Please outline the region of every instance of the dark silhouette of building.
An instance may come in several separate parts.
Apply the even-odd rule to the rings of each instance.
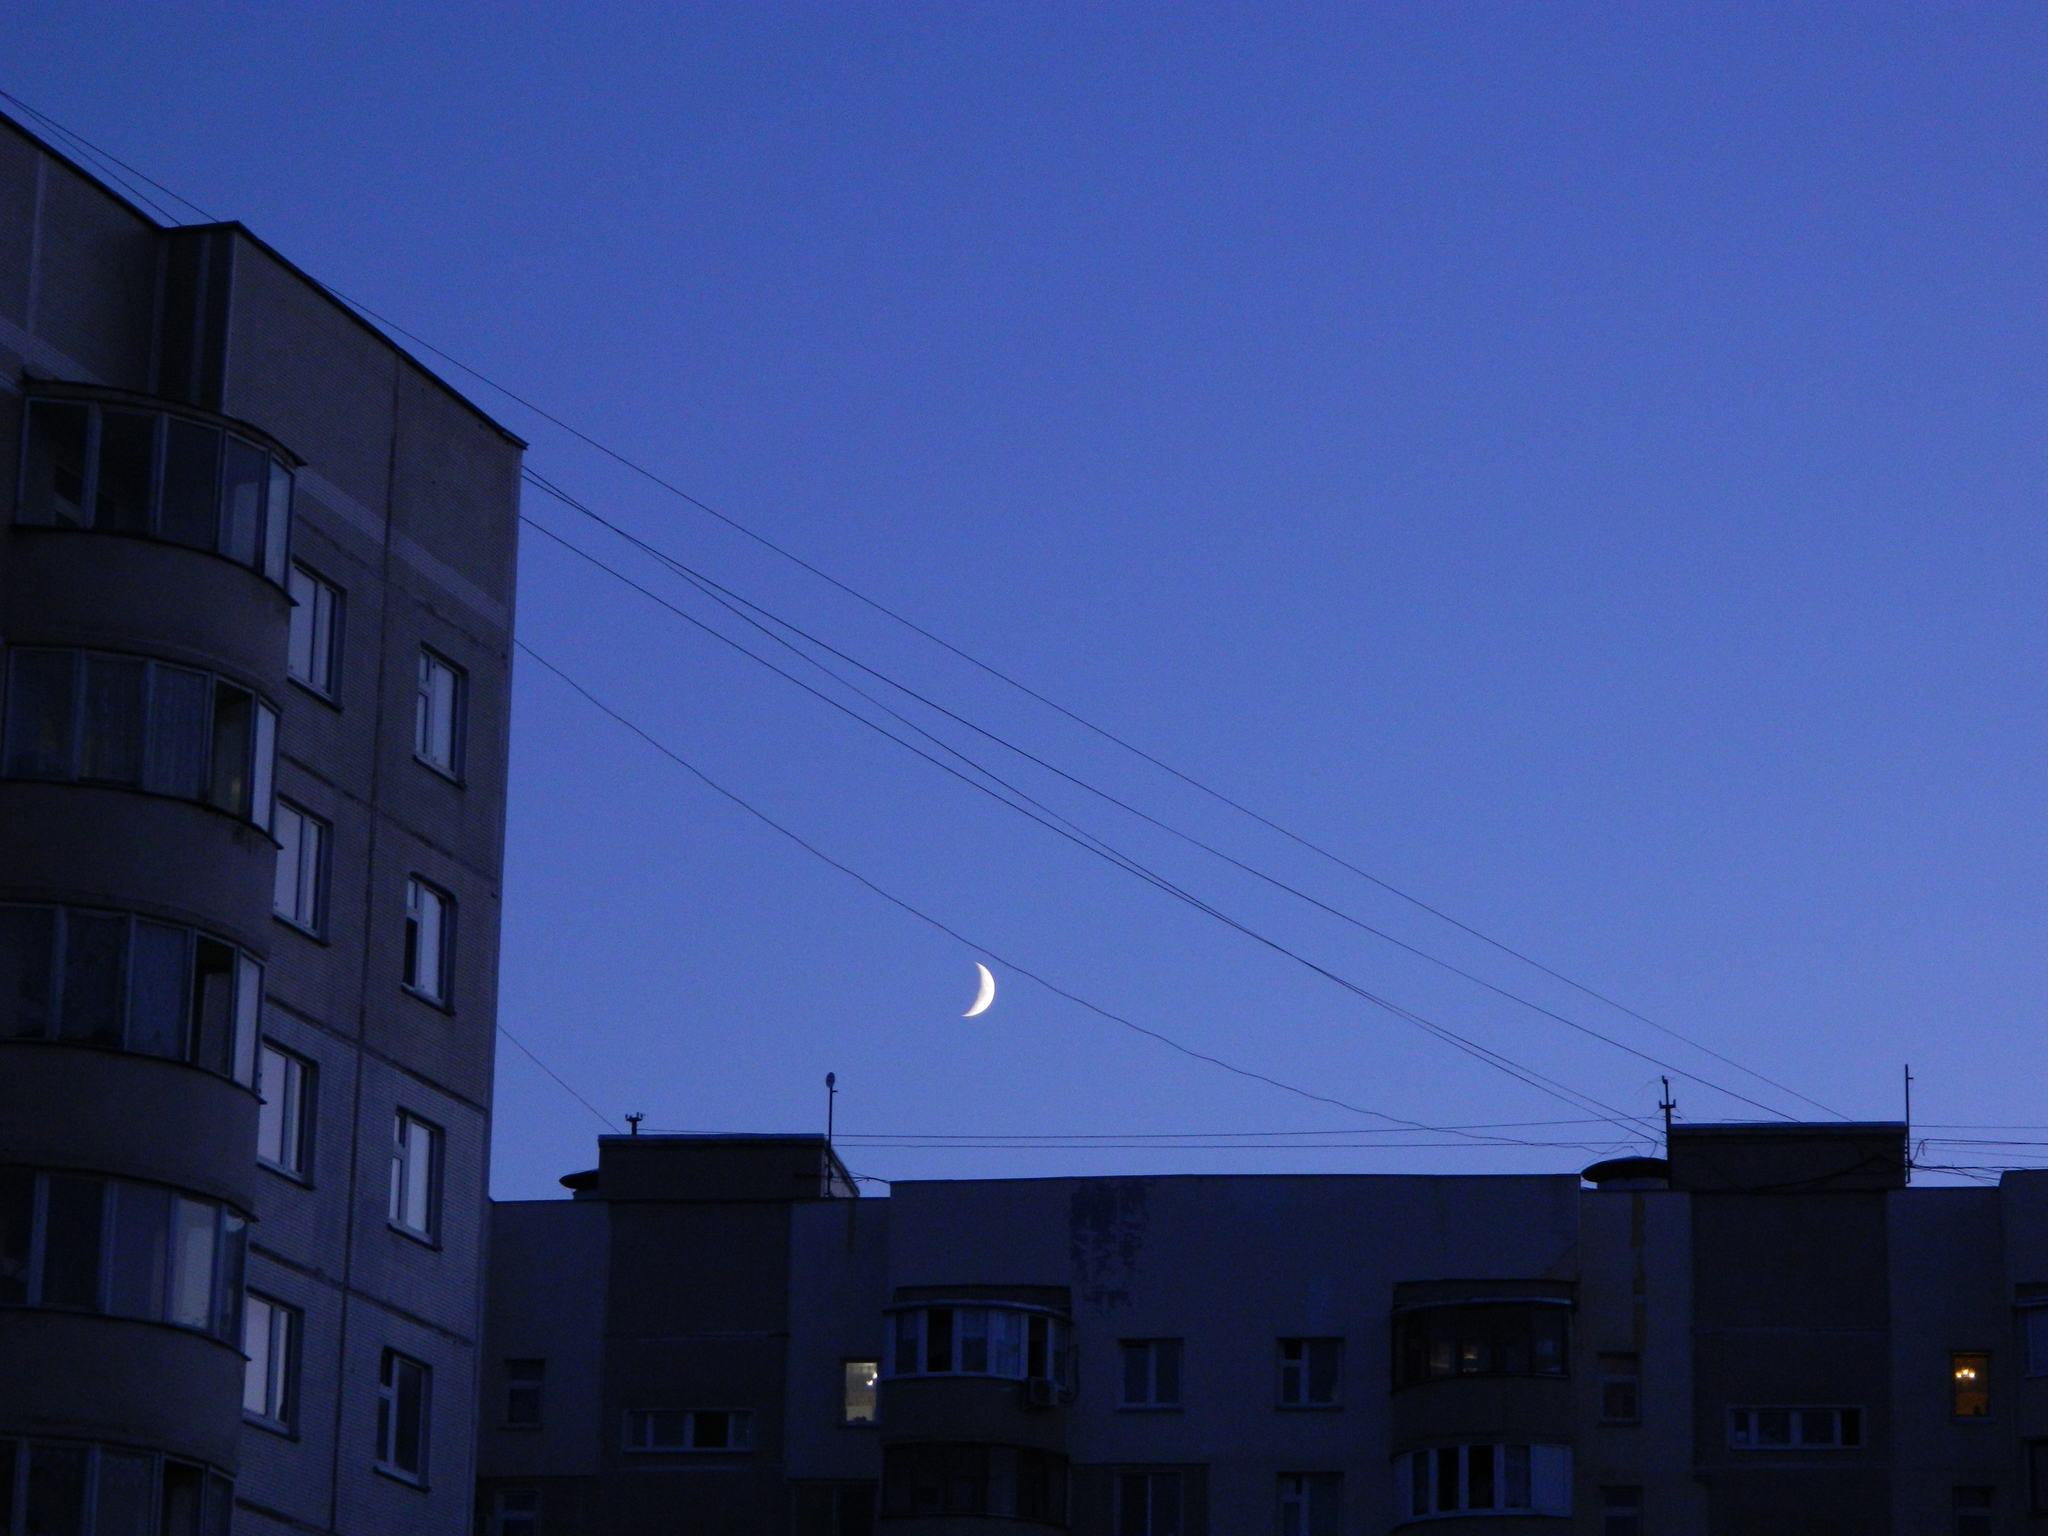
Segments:
[[[166,229],[35,137],[0,124],[0,625],[5,695],[0,717],[0,1530],[19,1536],[182,1536],[239,1531],[461,1531],[471,1506],[519,445],[238,224]]]
[[[1575,1531],[1607,1536],[1980,1536],[2033,1529],[2048,1488],[2048,1173],[2008,1174],[1997,1188],[1909,1188],[1902,1124],[1680,1125],[1664,1158],[1618,1158],[1571,1177],[1246,1176],[910,1182],[861,1200],[821,1137],[604,1137],[596,1170],[564,1178],[575,1199],[494,1205],[478,1496],[483,1536],[940,1536],[1070,1530],[1090,1536],[1332,1536],[1371,1532]]]

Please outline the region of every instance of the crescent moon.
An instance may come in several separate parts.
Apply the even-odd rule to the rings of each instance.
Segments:
[[[995,978],[986,966],[977,962],[977,969],[980,974],[979,992],[973,1004],[962,1017],[972,1018],[982,1014],[992,1003],[996,989]]]

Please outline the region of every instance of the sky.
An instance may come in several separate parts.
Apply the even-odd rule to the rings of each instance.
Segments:
[[[454,381],[533,444],[528,465],[625,530],[866,667],[861,686],[1045,806],[1035,821],[856,720],[909,731],[576,510],[529,490],[529,516],[755,654],[728,645],[531,528],[521,543],[518,638],[675,755],[845,868],[834,868],[717,792],[525,654],[517,660],[502,975],[493,1190],[541,1199],[630,1111],[654,1131],[822,1131],[831,1071],[843,1155],[869,1179],[1190,1172],[1558,1172],[1653,1143],[1663,1076],[1685,1120],[1899,1116],[1908,1062],[1928,1169],[2036,1160],[2048,1146],[2044,1077],[2044,650],[2048,11],[2009,4],[656,4],[44,4],[9,11],[0,86],[688,494],[693,505],[462,374]],[[998,976],[995,1004],[968,1020],[978,960]]]

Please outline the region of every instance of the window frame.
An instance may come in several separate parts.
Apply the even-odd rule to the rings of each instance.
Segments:
[[[429,1487],[433,1393],[431,1364],[389,1346],[382,1349],[378,1382],[374,1471],[424,1491]],[[405,1367],[417,1372],[418,1395],[416,1435],[412,1450],[418,1466],[408,1469],[398,1457],[400,1447],[397,1443],[405,1387],[396,1379]]]
[[[542,1357],[509,1357],[504,1360],[505,1382],[504,1410],[500,1427],[512,1432],[537,1431],[544,1428],[546,1396],[546,1359]],[[515,1418],[515,1401],[530,1397],[532,1418],[528,1419]]]
[[[493,1536],[539,1536],[543,1499],[541,1489],[536,1487],[517,1488],[501,1487],[493,1489],[491,1523]],[[507,1507],[511,1499],[531,1500],[531,1507],[515,1510]],[[516,1528],[509,1521],[519,1522]]]
[[[293,604],[286,674],[289,681],[329,706],[340,708],[340,684],[344,653],[347,591],[305,562],[293,559],[288,566],[285,586]],[[308,647],[320,677],[304,676],[295,669],[300,609],[308,610]],[[303,578],[310,588],[310,601],[302,602],[293,587],[296,578]]]
[[[1598,1489],[1600,1526],[1600,1536],[1642,1536],[1645,1508],[1645,1488],[1639,1485],[1603,1485]]]
[[[1809,1452],[1858,1452],[1865,1448],[1862,1434],[1864,1411],[1862,1405],[1801,1404],[1797,1405],[1747,1404],[1728,1406],[1724,1416],[1726,1443],[1731,1450],[1753,1453],[1801,1454]],[[1786,1413],[1789,1439],[1783,1443],[1764,1443],[1760,1440],[1757,1416],[1766,1413]],[[1824,1441],[1806,1439],[1807,1416],[1814,1413],[1833,1416],[1833,1439]]]
[[[271,1102],[263,1094],[265,1054],[279,1058],[286,1078],[279,1091],[280,1117],[280,1150],[288,1154],[288,1160],[271,1159],[263,1150],[263,1112],[259,1106],[258,1165],[303,1185],[311,1186],[315,1140],[318,1064],[267,1036],[258,1041],[256,1089],[261,1107]]]
[[[455,960],[456,898],[449,891],[417,874],[409,875],[406,891],[402,989],[443,1012],[453,1012],[453,972]],[[425,926],[423,916],[428,900],[438,906],[438,923],[434,948],[437,990],[431,990],[420,983],[420,961],[426,950],[420,939]]]
[[[848,1356],[841,1359],[840,1427],[850,1429],[875,1429],[879,1424],[879,1384],[882,1378],[883,1361],[878,1357]],[[855,1371],[861,1367],[869,1367],[869,1374],[865,1389],[870,1398],[870,1407],[866,1417],[854,1417],[852,1402],[855,1387]]]
[[[1190,1481],[1183,1467],[1120,1466],[1112,1470],[1112,1530],[1119,1536],[1187,1536]],[[1159,1510],[1158,1490],[1162,1486],[1173,1488],[1171,1513]],[[1134,1487],[1143,1489],[1144,1508],[1135,1515],[1128,1505]]]
[[[1055,1382],[1063,1395],[1072,1391],[1072,1323],[1067,1314],[1046,1307],[1022,1302],[944,1299],[894,1304],[884,1311],[889,1320],[882,1360],[881,1379],[917,1376],[963,1376],[1022,1381],[1045,1380]],[[989,1341],[987,1370],[965,1370],[959,1363],[963,1355],[954,1342],[969,1335],[958,1319],[963,1311],[1018,1318],[1017,1372],[996,1369],[1007,1344],[998,1345],[992,1325],[985,1317],[983,1337]],[[933,1368],[931,1313],[948,1313],[945,1350],[948,1364]],[[914,1369],[903,1369],[907,1350],[915,1354]],[[1040,1363],[1046,1368],[1042,1375],[1033,1368]]]
[[[1344,1406],[1345,1340],[1342,1336],[1315,1336],[1281,1337],[1276,1339],[1276,1407],[1287,1412],[1321,1412],[1341,1410]],[[1331,1395],[1319,1400],[1310,1395],[1315,1379],[1315,1362],[1313,1352],[1315,1346],[1330,1346],[1334,1355],[1330,1376]],[[1298,1395],[1290,1398],[1288,1394],[1290,1374],[1298,1381]],[[1299,1358],[1288,1359],[1289,1347],[1299,1349]]]
[[[245,1358],[243,1411],[244,1421],[291,1438],[297,1438],[298,1402],[303,1334],[303,1310],[250,1287],[244,1297],[242,1347]],[[259,1319],[259,1309],[268,1316],[261,1320],[264,1331],[264,1408],[250,1407],[249,1380],[260,1364],[250,1348],[251,1331]]]
[[[1991,1350],[1951,1350],[1949,1354],[1951,1377],[1950,1405],[1952,1421],[1961,1424],[1988,1422],[1992,1416],[1992,1372],[1994,1357]],[[1981,1400],[1981,1407],[1973,1412],[1965,1409],[1965,1400],[1973,1396]]]
[[[1571,1445],[1547,1442],[1476,1440],[1406,1452],[1394,1458],[1396,1503],[1399,1523],[1492,1516],[1572,1515],[1575,1457]],[[1488,1450],[1489,1504],[1472,1504],[1472,1450]],[[1455,1457],[1456,1508],[1444,1508],[1441,1503],[1443,1458],[1448,1451]],[[1512,1503],[1516,1461],[1521,1460],[1527,1480],[1527,1504]]]
[[[279,846],[271,916],[302,934],[321,943],[328,942],[329,899],[334,839],[333,823],[280,794],[276,799],[272,836]],[[283,910],[277,903],[289,867],[292,873],[292,910]],[[289,848],[285,834],[288,816],[297,824]],[[309,832],[313,834],[309,870],[307,850]],[[302,904],[311,911],[300,911]]]
[[[1185,1338],[1178,1336],[1119,1339],[1118,1397],[1116,1406],[1119,1411],[1148,1412],[1172,1412],[1182,1410],[1186,1401]],[[1131,1361],[1138,1352],[1143,1352],[1146,1397],[1131,1398]],[[1172,1397],[1161,1396],[1161,1361],[1171,1359]]]
[[[446,1133],[443,1127],[401,1106],[394,1109],[394,1135],[392,1158],[392,1181],[387,1209],[387,1225],[394,1231],[430,1247],[439,1248]],[[424,1207],[424,1225],[415,1225],[407,1216],[416,1190]],[[425,1134],[423,1152],[406,1133],[409,1127]],[[415,1180],[416,1161],[424,1161],[424,1172]]]
[[[1641,1356],[1639,1352],[1601,1352],[1597,1356],[1599,1402],[1597,1422],[1604,1427],[1639,1427],[1642,1422]],[[1609,1412],[1612,1403],[1610,1389],[1626,1387],[1632,1412],[1620,1415]]]
[[[753,1408],[722,1407],[663,1409],[625,1408],[621,1447],[622,1455],[742,1456],[754,1453],[754,1412]],[[721,1416],[727,1420],[727,1444],[708,1446],[697,1444],[700,1417]],[[652,1437],[658,1420],[680,1416],[683,1428],[683,1440],[655,1442]],[[643,1422],[647,1434],[636,1444],[635,1420]],[[736,1443],[732,1431],[736,1428],[744,1432]]]
[[[459,786],[465,782],[469,681],[469,671],[431,646],[421,644],[415,700],[414,759],[448,781]],[[436,672],[445,673],[449,680],[447,706],[448,761],[444,762],[432,755],[437,699],[433,686]]]

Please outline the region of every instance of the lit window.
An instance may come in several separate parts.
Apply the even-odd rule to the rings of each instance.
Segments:
[[[511,1359],[506,1361],[507,1391],[504,1423],[506,1427],[525,1428],[541,1428],[543,1421],[545,1374],[545,1359]]]
[[[692,1451],[699,1452],[743,1452],[751,1449],[753,1421],[751,1410],[629,1410],[626,1416],[625,1450],[632,1452]]]
[[[1988,1416],[1990,1411],[1990,1355],[1986,1352],[1955,1352],[1951,1354],[1952,1412],[1956,1418],[1978,1418]]]
[[[1418,1451],[1396,1458],[1396,1484],[1403,1514],[1417,1518],[1490,1511],[1525,1512],[1540,1515],[1571,1514],[1571,1454],[1569,1446],[1479,1443]]]
[[[453,899],[447,893],[415,877],[407,881],[403,985],[427,1000],[446,1006],[449,1000],[449,974],[453,945]]]
[[[1638,1486],[1611,1487],[1601,1488],[1601,1519],[1600,1536],[1643,1536],[1643,1489]]]
[[[431,1370],[424,1363],[388,1349],[383,1352],[377,1406],[376,1462],[379,1469],[410,1481],[424,1482],[427,1474]]]
[[[842,1423],[851,1426],[870,1426],[877,1422],[877,1386],[880,1362],[872,1359],[854,1359],[843,1361]]]
[[[1395,1316],[1396,1387],[1408,1387],[1430,1380],[1462,1376],[1562,1376],[1567,1372],[1569,1307],[1561,1303],[1523,1302],[1488,1302],[1415,1307]]]
[[[1343,1341],[1337,1338],[1308,1338],[1304,1339],[1282,1339],[1278,1342],[1279,1362],[1279,1404],[1284,1407],[1332,1407],[1341,1403],[1341,1384]]]
[[[461,777],[466,674],[459,668],[425,648],[420,653],[416,715],[415,754],[423,762],[452,779]]]
[[[1801,1407],[1738,1407],[1729,1409],[1729,1444],[1736,1449],[1759,1450],[1853,1449],[1861,1445],[1861,1410],[1853,1407]]]
[[[326,877],[332,838],[331,825],[285,800],[277,801],[274,834],[280,846],[275,869],[273,903],[275,915],[316,937],[324,934]]]
[[[1122,1360],[1120,1406],[1130,1408],[1178,1408],[1181,1402],[1181,1375],[1182,1341],[1178,1339],[1122,1340],[1120,1346]]]
[[[0,1038],[49,1039],[183,1061],[252,1084],[262,995],[262,968],[251,956],[209,935],[120,913],[89,909],[0,905],[0,1010]]]
[[[305,1177],[310,1167],[310,1139],[315,1073],[309,1062],[265,1040],[259,1054],[256,1088],[260,1100],[257,1151],[259,1159],[270,1167],[295,1176]]]
[[[1957,1486],[1952,1489],[1952,1503],[1954,1514],[1954,1536],[1993,1536],[1994,1527],[1993,1519],[1995,1488],[1983,1486]]]
[[[243,1406],[246,1414],[274,1428],[289,1429],[292,1423],[300,1315],[295,1309],[250,1291],[245,1298],[241,1349],[246,1357]]]
[[[289,677],[324,697],[332,698],[337,690],[344,603],[339,589],[303,565],[292,565],[287,587],[294,604],[291,614],[287,657]]]
[[[9,777],[120,786],[207,804],[267,828],[271,812],[277,714],[272,707],[245,688],[208,673],[134,657],[67,650],[14,650],[10,659],[4,754],[0,758]]]
[[[1607,1424],[1632,1424],[1640,1422],[1640,1356],[1633,1353],[1601,1354],[1598,1358],[1601,1380],[1600,1419]]]
[[[1336,1536],[1341,1526],[1342,1477],[1336,1473],[1283,1473],[1278,1478],[1279,1529],[1282,1536]]]
[[[532,1489],[499,1489],[495,1495],[496,1513],[496,1536],[539,1536],[540,1492]]]
[[[1179,1470],[1131,1470],[1117,1473],[1115,1477],[1115,1536],[1184,1536],[1184,1499],[1183,1476]]]
[[[161,412],[116,408],[83,401],[35,399],[29,402],[19,523],[150,537],[220,554],[280,582],[284,582],[293,473],[267,449],[209,422]]]
[[[1068,1325],[1065,1319],[1023,1306],[965,1306],[935,1305],[896,1310],[889,1366],[890,1375],[949,1374],[987,1375],[1034,1382],[1065,1383]]]
[[[395,1114],[388,1219],[395,1226],[415,1236],[429,1240],[435,1238],[437,1222],[436,1201],[441,1132],[436,1127],[402,1109]]]

